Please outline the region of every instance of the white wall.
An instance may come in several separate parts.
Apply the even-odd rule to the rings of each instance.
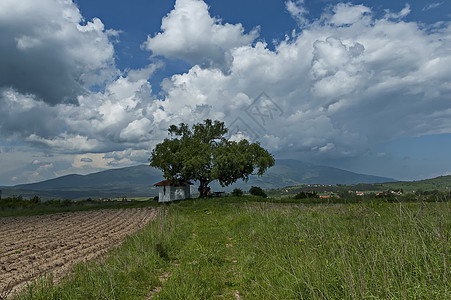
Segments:
[[[171,186],[159,186],[159,202],[167,202],[172,201],[170,197]]]
[[[188,186],[159,186],[159,202],[168,202],[176,200],[180,200],[188,198],[190,198],[190,187]]]

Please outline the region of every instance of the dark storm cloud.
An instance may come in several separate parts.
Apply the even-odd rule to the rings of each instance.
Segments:
[[[108,38],[109,33],[105,32],[102,22],[96,19],[83,25],[83,20],[77,8],[72,2],[64,1],[58,2],[47,0],[37,2],[28,1],[18,5],[15,1],[5,0],[0,3],[0,88],[12,88],[23,94],[33,95],[52,106],[61,103],[77,103],[77,96],[85,92],[85,87],[102,82],[106,78],[99,78],[107,73],[114,73],[114,49]]]
[[[9,136],[13,135],[25,138],[33,134],[45,137],[52,137],[61,133],[61,132],[64,127],[64,120],[58,117],[56,108],[49,106],[44,103],[39,101],[35,101],[31,98],[22,95],[10,89],[0,89],[0,135]]]
[[[76,79],[77,75],[77,70],[71,64],[60,50],[57,44],[47,43],[33,49],[24,49],[22,50],[17,48],[16,33],[9,30],[11,29],[3,25],[0,29],[1,40],[0,38],[0,47],[2,51],[0,58],[0,87],[11,87],[24,94],[31,94],[35,95],[40,99],[52,105],[63,102],[76,102],[76,97],[85,90]]]

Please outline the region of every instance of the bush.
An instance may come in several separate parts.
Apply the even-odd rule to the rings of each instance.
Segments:
[[[241,189],[237,188],[236,188],[232,191],[231,195],[232,193],[232,196],[241,196],[243,195],[243,191]]]
[[[58,206],[62,203],[61,202],[60,200],[52,199],[50,200],[49,200],[45,202],[44,201],[44,205],[49,206]]]
[[[267,194],[259,187],[255,186],[252,186],[249,191],[249,192],[251,195],[260,196],[264,198],[267,198]]]
[[[68,199],[64,199],[66,200],[61,201],[61,205],[64,206],[70,206],[72,205],[72,201]]]
[[[39,197],[37,196],[35,196],[29,200],[31,204],[32,203],[35,204],[39,204],[41,201]]]

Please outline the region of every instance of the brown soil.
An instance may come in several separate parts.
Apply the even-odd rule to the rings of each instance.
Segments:
[[[57,279],[68,272],[76,263],[93,259],[119,245],[125,237],[136,232],[143,227],[156,216],[156,210],[149,208],[136,209],[101,210],[97,211],[61,213],[50,215],[0,218],[0,299],[17,291],[28,282],[44,274],[52,274]]]

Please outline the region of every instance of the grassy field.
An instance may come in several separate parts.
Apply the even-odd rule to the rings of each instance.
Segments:
[[[449,202],[407,203],[386,203],[382,199],[354,204],[304,204],[265,202],[258,198],[247,196],[184,201],[162,206],[159,217],[139,233],[126,239],[122,246],[103,259],[78,265],[73,272],[57,285],[49,278],[44,278],[30,285],[18,299],[150,299],[257,299],[449,299],[451,284],[449,265],[451,211]]]

